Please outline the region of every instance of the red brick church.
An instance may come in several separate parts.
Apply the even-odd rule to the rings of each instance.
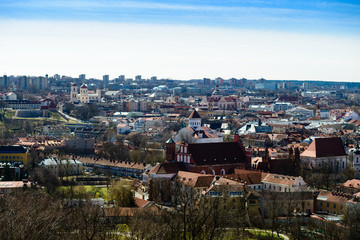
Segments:
[[[188,143],[182,142],[177,145],[172,139],[169,139],[166,144],[166,154],[167,162],[162,164],[171,164],[176,163],[185,166],[188,171],[206,174],[221,175],[230,174],[234,173],[234,169],[240,169],[238,168],[247,169],[251,167],[251,152],[247,152],[242,144],[237,133],[234,137],[233,142],[202,143]]]

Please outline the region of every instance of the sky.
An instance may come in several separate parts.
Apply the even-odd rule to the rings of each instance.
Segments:
[[[56,0],[50,1],[28,0],[0,0],[0,74],[15,75],[52,75],[57,74],[75,77],[83,73],[88,77],[100,78],[107,73],[111,79],[121,75],[132,78],[136,75],[142,75],[145,79],[155,75],[159,78],[184,79],[215,78],[234,78],[291,80],[360,81],[360,1],[320,1],[276,0],[262,1],[206,0],[134,1]]]

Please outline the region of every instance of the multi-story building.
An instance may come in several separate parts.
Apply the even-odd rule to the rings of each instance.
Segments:
[[[307,185],[301,176],[297,177],[275,174],[269,174],[262,180],[263,186],[263,191],[284,192],[298,192],[305,191],[306,189],[306,185]]]
[[[19,100],[5,100],[6,103],[6,107],[9,108],[16,110],[23,109],[40,109],[42,105],[43,104],[39,101],[20,100]]]
[[[177,135],[172,138],[177,142],[181,140],[191,143],[198,143],[223,142],[223,137],[221,133],[214,131],[211,129],[207,127],[203,127],[201,121],[201,117],[199,113],[195,110],[194,110],[189,117],[189,126],[180,130]]]
[[[103,75],[103,86],[106,87],[108,86],[109,82],[109,75]]]
[[[99,171],[104,174],[109,175],[113,175],[127,177],[142,178],[142,174],[146,171],[150,169],[152,167],[150,164],[129,162],[121,161],[114,161],[112,162],[108,160],[100,160],[89,158],[80,158],[80,159],[84,164],[84,166],[85,170],[90,171]]]
[[[325,212],[327,213],[339,215],[343,215],[345,213],[346,209],[346,204],[352,197],[351,195],[343,193],[325,191],[321,191],[317,197],[315,207],[316,205],[316,212],[320,212],[321,213]]]
[[[55,175],[59,176],[63,176],[78,175],[82,174],[84,169],[83,164],[83,163],[77,160],[72,159],[70,160],[58,160],[57,158],[49,157],[51,158],[45,159],[38,165],[41,167],[43,167],[54,173]]]
[[[301,154],[301,161],[304,166],[311,168],[318,168],[316,169],[325,168],[330,168],[333,172],[337,172],[345,170],[347,166],[347,156],[342,139],[343,138],[337,137],[330,138],[315,138],[311,143],[307,149]]]
[[[70,98],[70,102],[75,103],[75,102],[86,103],[101,102],[101,90],[98,88],[96,91],[96,93],[91,93],[88,91],[88,87],[84,84],[80,87],[80,93],[78,90],[77,84],[75,83],[73,83],[71,87]]]
[[[28,152],[26,148],[22,146],[16,145],[12,145],[14,146],[0,146],[0,161],[3,162],[17,162],[26,164],[28,160]]]

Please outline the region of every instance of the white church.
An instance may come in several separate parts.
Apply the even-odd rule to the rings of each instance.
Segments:
[[[201,117],[198,112],[194,110],[189,117],[189,123],[188,127],[183,128],[179,131],[177,135],[173,137],[173,141],[177,142],[182,140],[188,143],[210,143],[223,142],[223,133],[218,132],[207,127],[202,126],[201,121]]]
[[[86,84],[82,84],[80,88],[80,92],[79,93],[78,87],[76,83],[73,83],[71,87],[71,89],[70,102],[73,103],[78,102],[83,103],[87,103],[100,102],[101,100],[101,89],[97,88],[96,93],[89,91],[88,90],[88,86],[87,88]]]

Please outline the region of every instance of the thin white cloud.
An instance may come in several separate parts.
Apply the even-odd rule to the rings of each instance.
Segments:
[[[81,73],[85,73],[89,76],[100,77],[104,74],[110,74],[111,78],[123,74],[132,77],[138,74],[148,77],[154,75],[176,79],[185,79],[220,76],[225,78],[236,77],[278,79],[307,79],[353,81],[359,81],[360,71],[358,64],[360,60],[360,37],[335,37],[330,35],[289,33],[270,31],[240,30],[233,29],[164,25],[107,23],[95,22],[33,21],[0,21],[0,50],[1,54],[0,63],[0,74],[52,75],[56,73],[75,76]]]
[[[72,8],[80,10],[103,8],[108,9],[125,9],[123,8],[136,9],[161,10],[193,11],[202,12],[219,12],[232,14],[235,13],[249,15],[254,14],[258,16],[263,15],[277,16],[286,15],[305,17],[309,15],[312,16],[318,16],[321,12],[317,10],[286,8],[277,7],[241,6],[222,6],[190,4],[166,3],[160,3],[148,1],[93,1],[89,0],[73,1],[66,1],[60,0],[48,1],[30,0],[32,1],[15,2],[4,4],[8,6],[27,7],[39,8],[50,7],[54,8],[58,7],[67,8]],[[356,9],[356,6],[352,7]]]

